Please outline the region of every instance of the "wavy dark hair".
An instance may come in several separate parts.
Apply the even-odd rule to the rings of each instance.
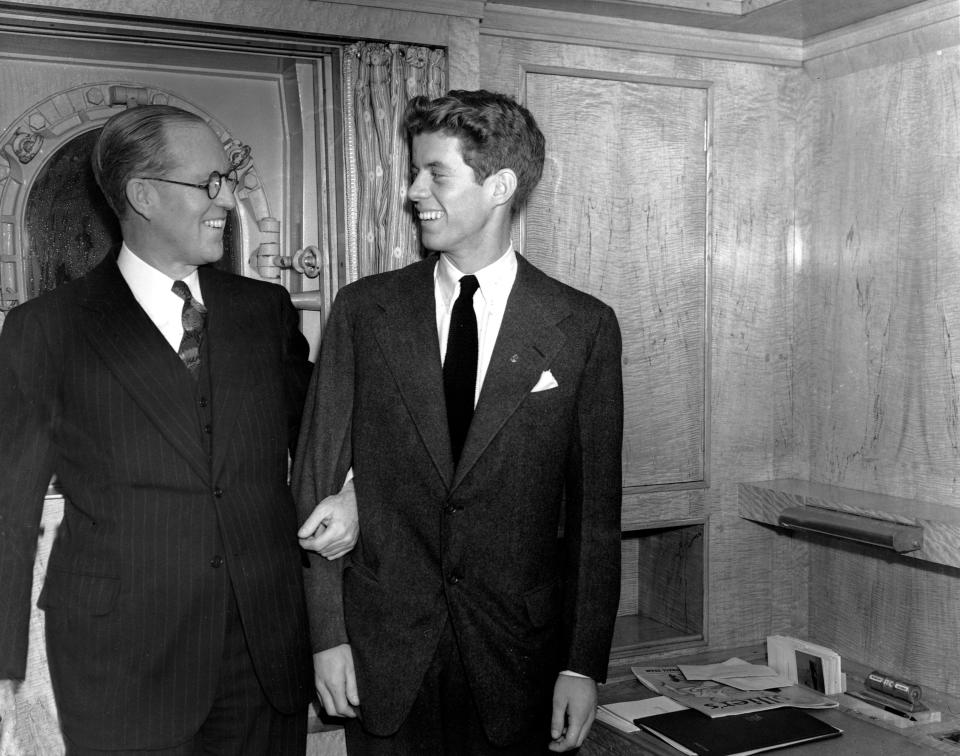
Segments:
[[[545,139],[531,113],[509,96],[485,90],[451,90],[444,95],[432,100],[424,96],[415,97],[408,103],[404,117],[405,128],[411,137],[424,133],[439,132],[459,139],[464,162],[473,170],[479,184],[496,171],[506,168],[513,170],[517,177],[518,182],[511,208],[513,213],[522,208],[542,175],[545,151]]]

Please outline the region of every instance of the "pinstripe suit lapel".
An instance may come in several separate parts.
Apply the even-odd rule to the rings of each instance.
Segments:
[[[445,411],[442,374],[436,324],[436,312],[433,273],[436,259],[432,257],[405,269],[392,290],[378,301],[381,316],[375,326],[376,338],[395,381],[401,397],[440,476],[448,485],[453,473],[453,462]]]
[[[488,445],[528,395],[544,371],[548,369],[566,339],[556,324],[570,315],[569,309],[555,300],[543,285],[549,279],[519,255],[517,279],[509,296],[503,320],[453,483],[455,488],[478,461]]]
[[[118,269],[113,256],[109,255],[87,279],[81,295],[81,327],[88,342],[163,436],[191,465],[198,474],[206,478],[209,474],[205,462],[206,455],[200,442],[192,381],[183,369],[178,357],[134,298]]]

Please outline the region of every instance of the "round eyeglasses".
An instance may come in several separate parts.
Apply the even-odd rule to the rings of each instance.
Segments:
[[[216,198],[219,194],[225,180],[230,186],[231,192],[235,190],[239,182],[237,171],[232,169],[225,175],[217,171],[213,171],[206,182],[202,183],[191,183],[173,180],[160,177],[141,177],[141,178],[206,190],[208,196],[211,200]]]

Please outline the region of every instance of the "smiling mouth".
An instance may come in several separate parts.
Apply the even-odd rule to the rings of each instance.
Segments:
[[[420,211],[418,214],[419,220],[424,221],[429,221],[440,220],[445,214],[441,211]]]
[[[217,219],[213,220],[204,220],[202,224],[209,228],[219,230],[223,229],[225,225],[225,219]]]

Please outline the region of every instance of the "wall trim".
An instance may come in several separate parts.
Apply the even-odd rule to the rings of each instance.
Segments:
[[[828,63],[824,59],[839,55],[845,56],[856,48],[903,34],[919,33],[931,39],[936,47],[950,46],[960,44],[960,4],[955,0],[928,0],[921,3],[871,19],[849,27],[808,39],[804,44],[804,62]],[[912,53],[925,52],[924,45],[912,45]]]
[[[592,16],[587,14],[553,11],[488,3],[480,29],[481,36],[493,36],[587,45],[644,52],[797,67],[802,66],[802,41],[787,38],[746,34],[631,20]]]
[[[456,16],[462,18],[483,19],[485,0],[322,0],[326,3],[369,7],[382,9]]]
[[[803,41],[789,38],[722,31],[566,12],[488,3],[480,29],[481,36],[518,38],[572,44],[579,44],[634,51],[794,67],[890,37],[913,32],[923,32],[931,40],[927,47],[960,42],[960,24],[955,23],[960,14],[960,4],[955,0],[929,0],[918,4]]]

